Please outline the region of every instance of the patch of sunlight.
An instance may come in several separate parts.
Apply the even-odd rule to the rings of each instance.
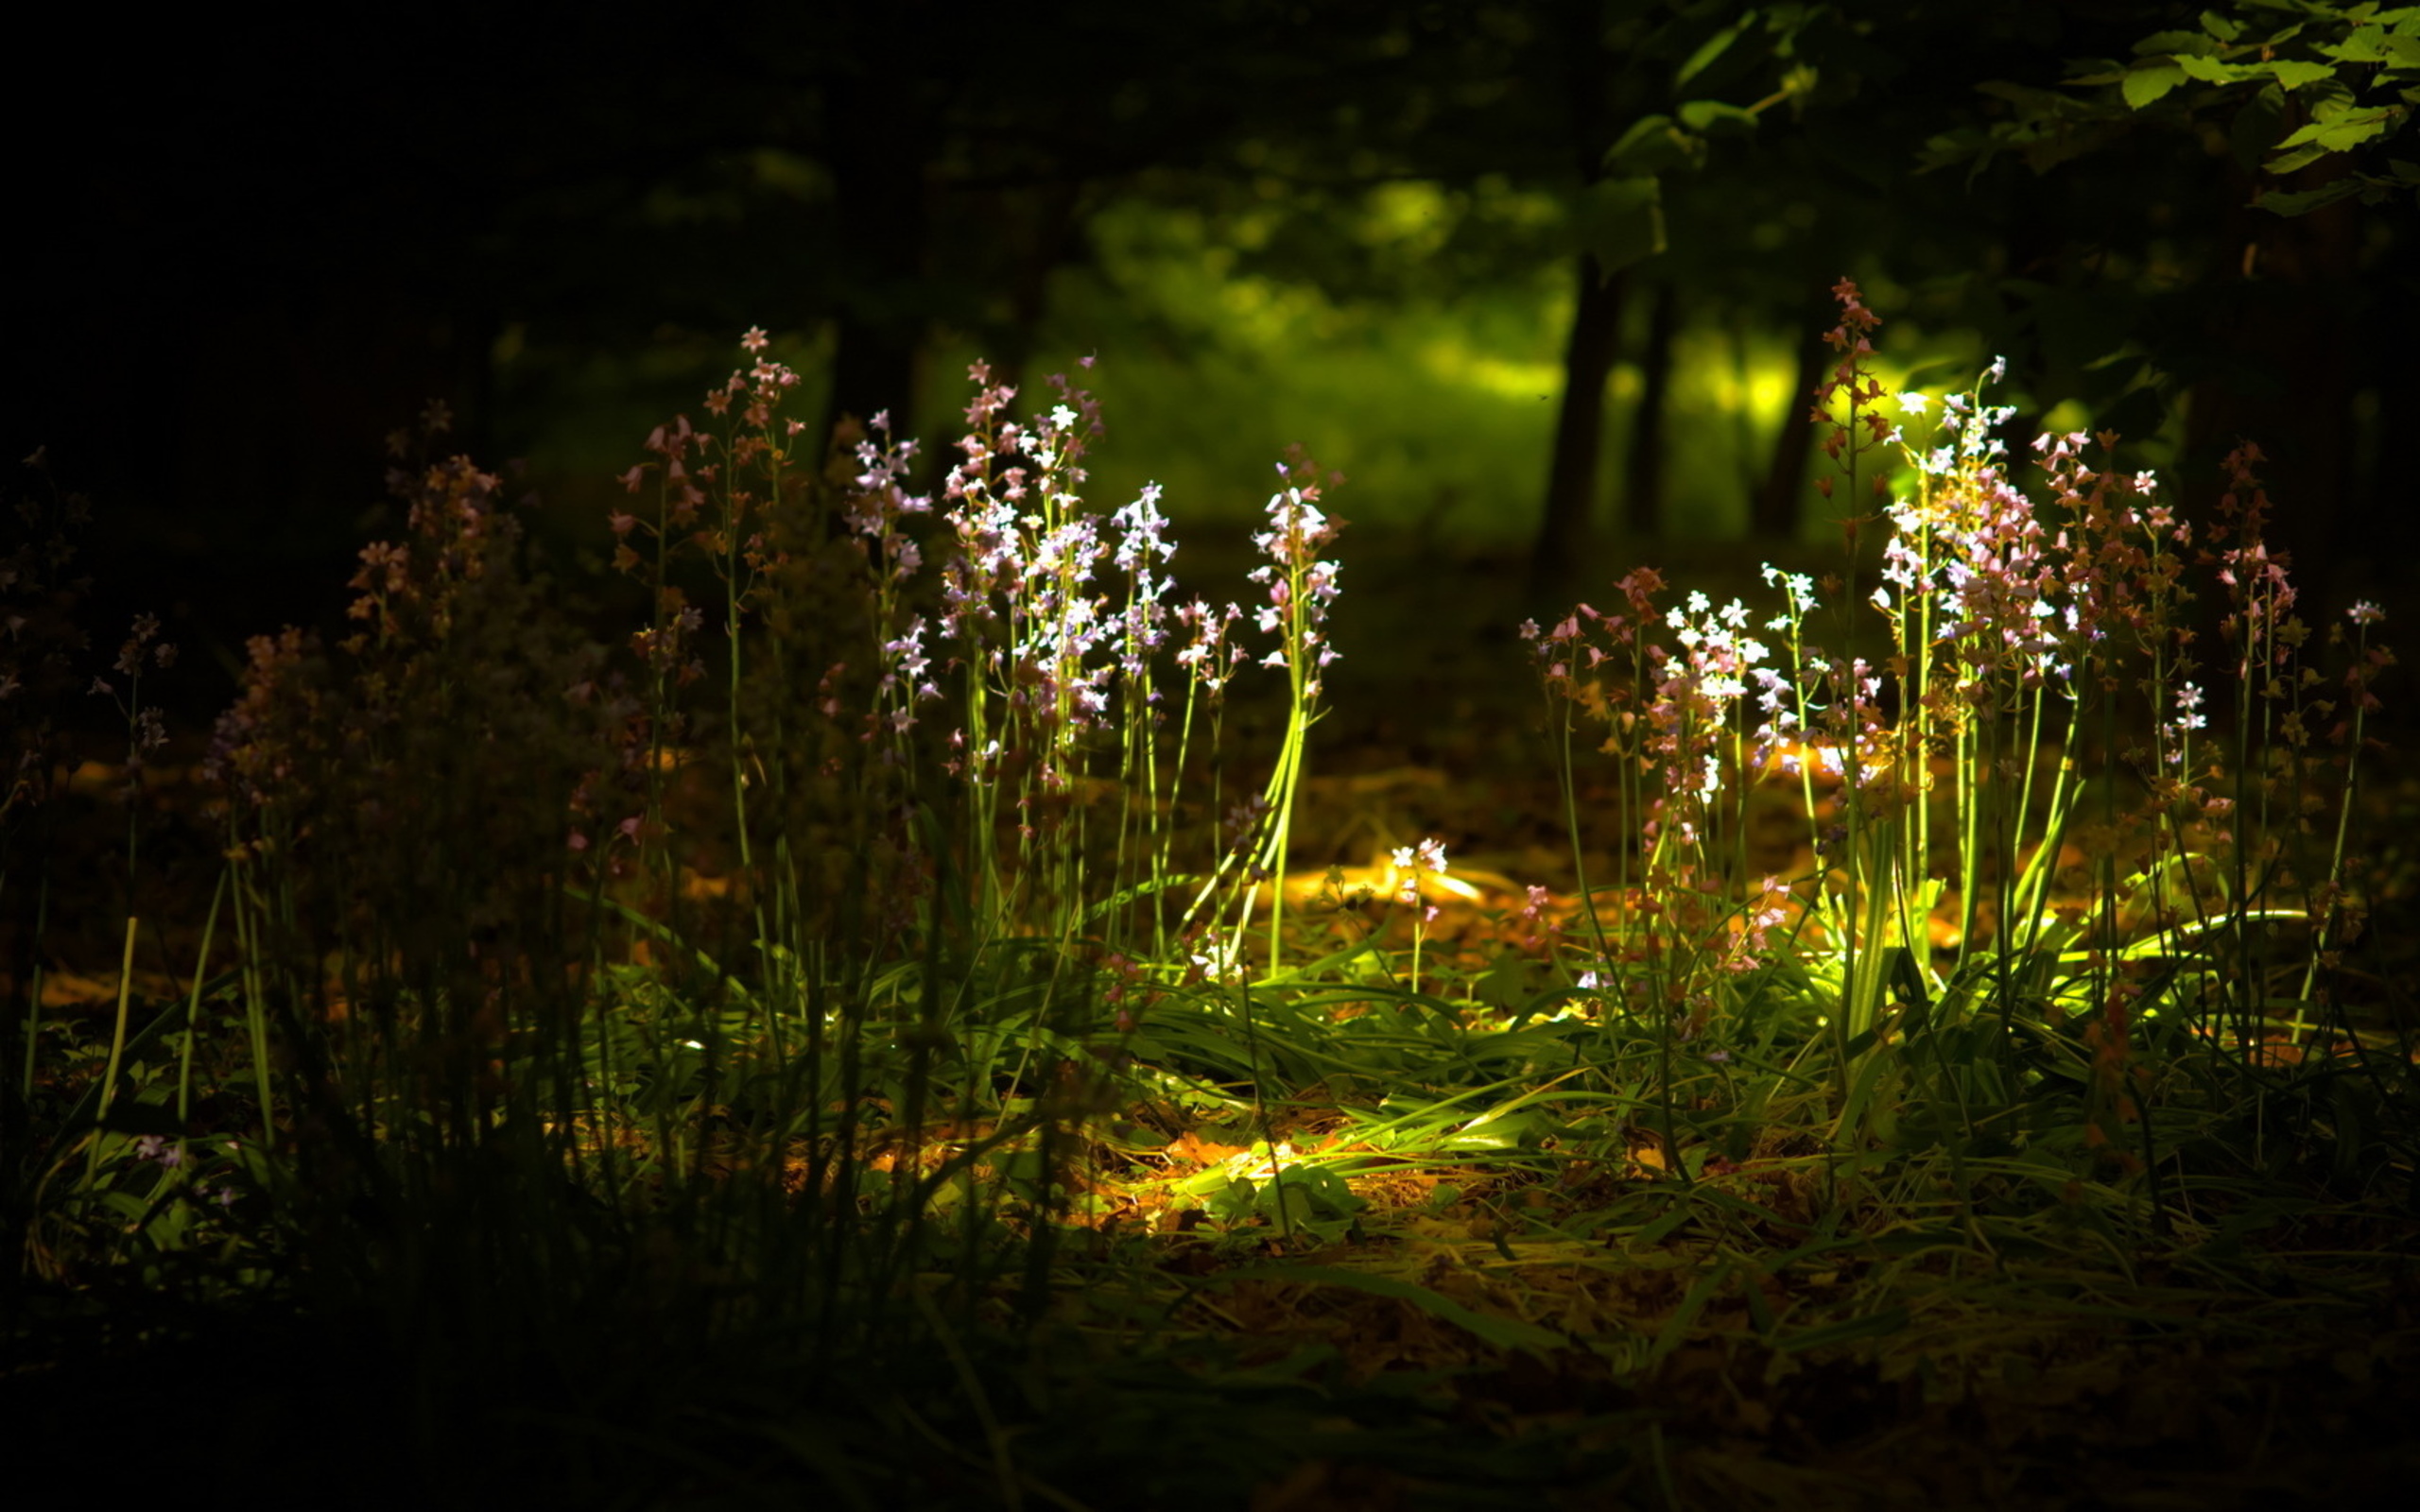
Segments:
[[[1788,355],[1772,349],[1754,352],[1742,364],[1730,351],[1716,350],[1710,335],[1703,352],[1695,353],[1683,369],[1692,379],[1697,395],[1709,407],[1733,415],[1743,413],[1760,421],[1778,415],[1789,398],[1795,379],[1794,365]]]
[[[1442,247],[1462,214],[1463,205],[1436,183],[1424,180],[1388,182],[1372,189],[1364,196],[1361,239],[1369,245],[1392,245],[1416,255],[1429,255]]]
[[[1420,368],[1437,380],[1505,399],[1531,402],[1555,398],[1564,385],[1561,365],[1551,361],[1523,361],[1478,351],[1454,334],[1442,334],[1423,344],[1417,352]]]
[[[1313,287],[1259,278],[1231,278],[1215,290],[1219,306],[1229,322],[1227,339],[1239,346],[1272,351],[1288,346],[1289,339],[1305,334],[1325,335],[1335,324],[1334,313],[1327,301]]]
[[[1478,219],[1519,230],[1541,230],[1560,226],[1568,218],[1569,211],[1563,199],[1543,191],[1515,189],[1503,175],[1484,175],[1473,184],[1474,210]]]
[[[2094,418],[2090,409],[2079,401],[2071,398],[2055,405],[2043,419],[2041,428],[2052,434],[2070,434],[2078,432],[2089,432],[2093,429]],[[2030,442],[2031,437],[2022,439]]]

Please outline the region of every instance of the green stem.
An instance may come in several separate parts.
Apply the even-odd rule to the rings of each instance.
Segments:
[[[180,1150],[183,1148],[182,1130],[190,1119],[191,1074],[202,991],[218,913],[228,891],[230,872],[222,869],[206,919],[189,998],[185,1040],[181,1056],[178,1095],[178,1117],[181,1130]]]
[[[130,914],[127,919],[115,1016],[110,1053],[103,1076],[97,1107],[97,1121],[105,1127],[115,1094],[128,1032],[131,985],[131,973],[137,936],[138,920]],[[88,1189],[96,1173],[103,1139],[102,1128],[96,1128],[91,1140],[82,1185]]]

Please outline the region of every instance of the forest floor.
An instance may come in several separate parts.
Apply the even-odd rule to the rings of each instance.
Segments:
[[[998,1446],[931,1467],[931,1505],[976,1504],[1003,1461],[1030,1506],[1384,1512],[1417,1507],[2353,1508],[2405,1503],[2420,1476],[2420,1224],[2407,1161],[2399,1183],[2350,1197],[2237,1189],[2186,1202],[2161,1244],[2126,1246],[2072,1206],[2014,1219],[1910,1174],[1862,1170],[1812,1144],[1779,1142],[1680,1184],[1644,1135],[1619,1159],[1581,1165],[1490,1152],[1368,1167],[1351,1182],[1360,1211],[1315,1241],[1206,1226],[1184,1195],[1271,1138],[1304,1151],[1350,1149],[1376,1099],[1313,1086],[1245,1121],[1230,1111],[1146,1107],[1094,1150],[1080,1232],[1064,1252],[1027,1400]],[[1464,885],[1437,924],[1437,950],[1483,953],[1533,883],[1567,896],[1574,870],[1542,697],[1519,627],[1521,563],[1501,555],[1391,549],[1383,541],[1349,556],[1329,717],[1315,732],[1295,861],[1305,892],[1332,867],[1376,876],[1394,848],[1439,838]],[[59,1361],[0,1382],[0,1406],[20,1443],[66,1447],[111,1437],[146,1388],[182,1400],[148,1436],[234,1479],[295,1472],[230,1442],[217,1404],[311,1426],[302,1466],[334,1474],[377,1425],[329,1395],[362,1366],[323,1340],[267,1328],[215,1356],[185,1348],[128,1377],[121,1363]],[[2412,927],[2420,778],[2388,762],[2367,787],[2357,839],[2377,856],[2380,946],[2364,958],[2381,1008],[2408,1014],[2420,930]],[[98,1016],[115,996],[108,933],[77,923],[125,916],[93,870],[62,899],[60,954],[97,964],[50,973],[44,1009]],[[190,938],[178,901],[208,896],[209,844],[189,829],[161,838],[139,907],[166,911],[169,942]],[[1752,562],[1709,553],[1667,579],[1764,602]],[[1581,782],[1582,852],[1615,847],[1621,819],[1602,779]],[[107,844],[109,772],[96,766],[77,790]],[[1268,713],[1239,696],[1229,746],[1256,750]],[[497,1504],[544,1504],[554,1487],[497,1486]],[[660,1504],[751,1504],[691,1488]],[[136,979],[169,988],[174,948]],[[1769,841],[1784,866],[1801,838],[1783,825]],[[1215,591],[1216,556],[1179,574]],[[170,763],[155,800],[191,793]]]

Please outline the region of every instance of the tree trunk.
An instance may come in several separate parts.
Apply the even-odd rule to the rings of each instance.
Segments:
[[[1604,432],[1605,389],[1618,352],[1627,285],[1627,271],[1608,272],[1590,250],[1577,258],[1578,297],[1564,359],[1564,379],[1553,439],[1546,500],[1532,551],[1529,586],[1532,597],[1549,604],[1567,599],[1582,580],[1590,547]],[[1551,8],[1560,34],[1563,88],[1572,167],[1583,191],[1600,177],[1611,138],[1608,88],[1613,70],[1605,48],[1601,8],[1588,4]]]
[[[1628,534],[1634,540],[1651,540],[1660,535],[1668,468],[1664,433],[1673,363],[1673,352],[1680,321],[1680,304],[1675,284],[1668,280],[1657,284],[1646,341],[1640,359],[1643,387],[1634,416],[1624,471],[1624,522]]]
[[[838,318],[831,387],[826,407],[826,437],[846,416],[863,423],[887,411],[893,436],[913,436],[917,360],[922,322],[912,312],[913,294],[900,274],[922,263],[921,214],[906,226],[849,213],[845,199],[839,215],[846,224],[884,228],[869,237],[882,243],[884,269],[869,268],[844,284],[843,302]]]
[[[1626,284],[1625,275],[1603,276],[1594,256],[1582,253],[1578,262],[1579,294],[1564,361],[1564,382],[1553,441],[1545,508],[1533,549],[1530,576],[1531,595],[1542,598],[1565,596],[1577,583],[1591,542],[1591,522],[1603,442],[1605,389],[1617,355]]]
[[[2241,278],[2220,302],[2212,335],[2230,359],[2223,370],[2196,384],[2190,393],[2180,484],[2189,516],[2206,530],[2224,485],[2223,457],[2243,440],[2256,441],[2270,459],[2258,469],[2274,507],[2266,532],[2271,548],[2291,553],[2293,578],[2306,596],[2297,612],[2313,626],[2339,610],[2336,577],[2359,577],[2356,564],[2338,561],[2340,531],[2355,438],[2352,374],[2354,345],[2342,291],[2351,284],[2358,259],[2359,210],[2344,200],[2301,217],[2280,218],[2246,206],[2229,217],[2238,244],[2248,248]],[[2204,611],[2224,612],[2212,593]],[[2239,176],[2229,176],[2230,192],[2243,186]]]
[[[1767,472],[1751,504],[1751,530],[1758,538],[1793,541],[1800,533],[1808,462],[1812,452],[1815,429],[1808,418],[1828,351],[1823,337],[1825,324],[1819,311],[1803,320],[1791,387],[1785,399]]]
[[[1079,231],[1082,185],[1075,180],[1063,180],[1042,186],[1027,197],[1030,205],[1018,206],[1026,221],[1010,287],[1010,318],[992,363],[995,382],[1016,387],[1023,401],[1022,413],[1047,409],[1051,402],[1045,394],[1030,392],[1027,369],[1035,351],[1043,319],[1047,313],[1050,276],[1067,263]],[[1015,212],[1004,204],[998,216],[1005,224]]]
[[[925,277],[930,213],[925,180],[933,148],[912,108],[884,94],[880,80],[849,77],[835,86],[826,106],[837,224],[845,229],[837,287],[842,292],[823,433],[828,438],[846,416],[863,423],[887,411],[893,436],[914,436],[918,363],[929,301]]]

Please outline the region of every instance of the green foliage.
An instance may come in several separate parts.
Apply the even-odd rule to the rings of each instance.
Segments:
[[[1926,161],[1933,166],[1967,162],[1979,172],[2001,152],[2018,152],[2037,172],[2082,153],[2141,123],[2186,129],[2215,116],[2225,120],[2239,167],[2262,177],[2253,202],[2274,215],[2292,217],[2352,197],[2373,206],[2420,192],[2420,164],[2392,154],[2420,101],[2420,8],[2300,1],[2290,5],[2240,0],[2187,18],[2186,7],[2169,7],[2191,26],[2154,31],[2133,43],[2131,61],[2081,58],[2068,62],[2065,85],[2079,95],[2003,84],[1987,87],[2015,108],[2005,120],[1944,135],[1927,144]],[[2289,189],[2271,182],[2316,166],[2325,171],[2303,178],[2308,187]]]

